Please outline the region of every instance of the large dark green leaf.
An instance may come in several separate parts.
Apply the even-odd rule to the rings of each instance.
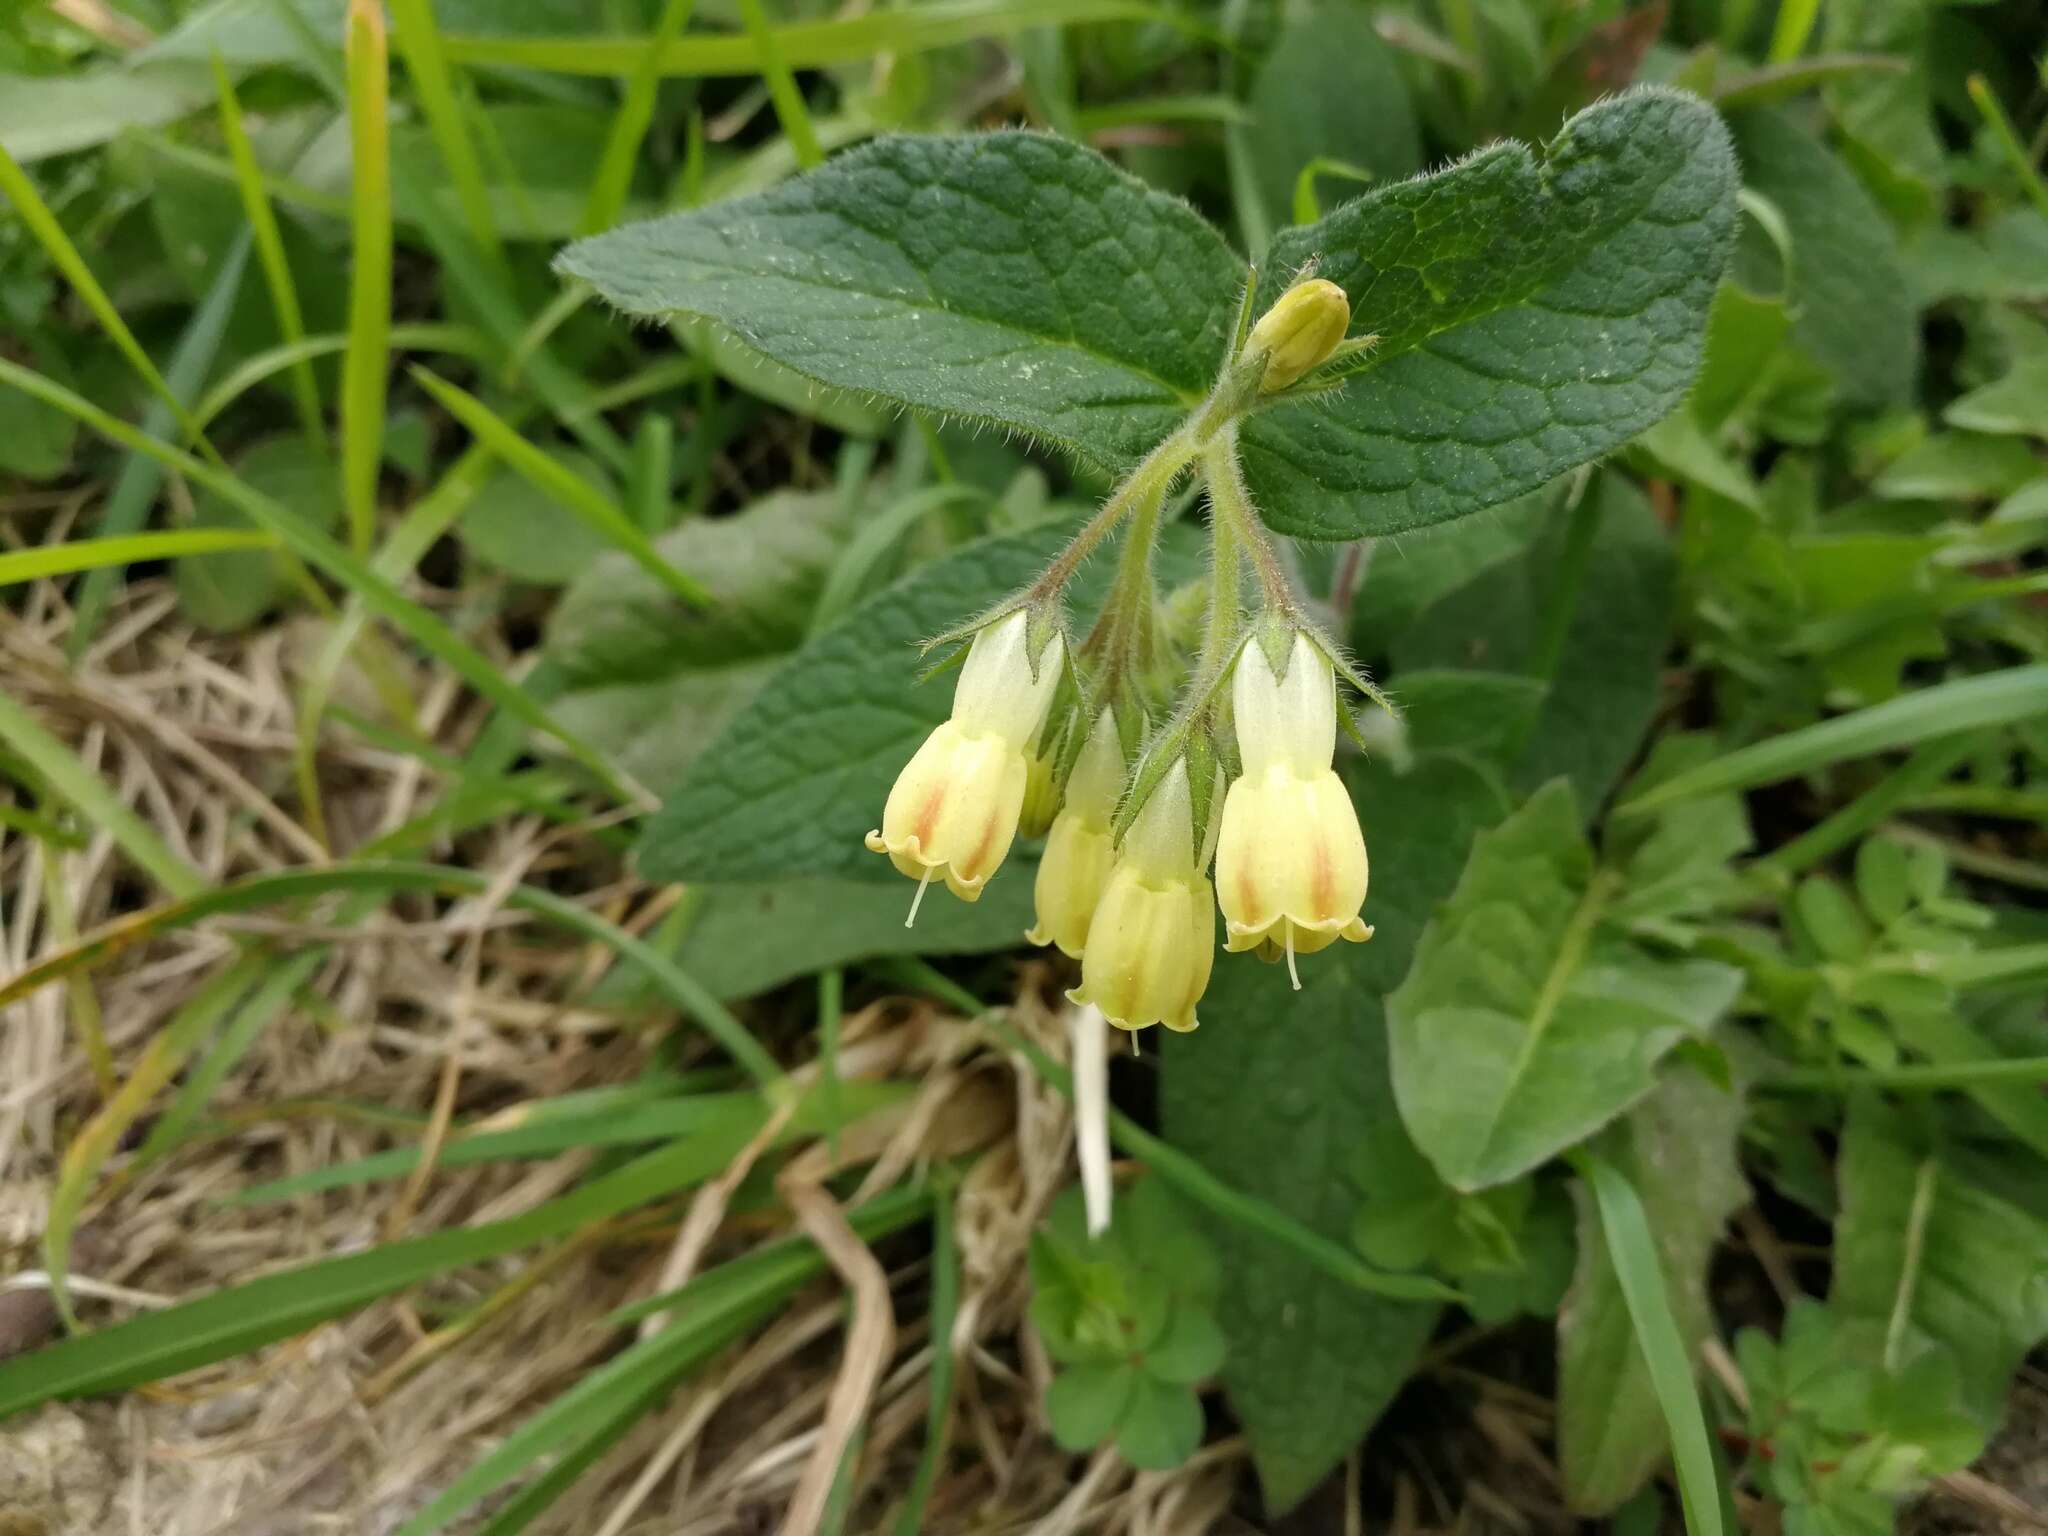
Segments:
[[[1261,280],[1265,302],[1311,257],[1351,295],[1355,327],[1382,340],[1339,396],[1280,407],[1246,425],[1246,470],[1268,521],[1285,533],[1324,540],[1391,532],[1453,518],[1520,495],[1621,444],[1671,411],[1691,381],[1733,221],[1734,167],[1726,134],[1708,106],[1676,92],[1641,89],[1575,116],[1542,157],[1524,145],[1497,145],[1434,176],[1380,189],[1275,242]],[[1084,148],[1040,135],[1009,132],[967,137],[882,139],[764,194],[613,231],[570,247],[560,264],[632,315],[693,315],[726,325],[767,356],[825,384],[1030,432],[1109,470],[1128,466],[1204,395],[1222,359],[1243,266],[1184,204],[1148,189]]]
[[[641,866],[649,878],[725,882],[817,875],[878,879],[895,878],[887,862],[866,851],[861,838],[877,821],[891,784],[924,735],[948,716],[952,690],[949,676],[918,685],[918,644],[1025,583],[1056,551],[1066,530],[1045,527],[1026,533],[985,539],[914,571],[802,648],[703,753],[688,778],[651,821],[641,848]]]
[[[1424,526],[1512,499],[1622,444],[1676,407],[1699,367],[1705,322],[1731,239],[1736,173],[1727,134],[1713,112],[1693,97],[1647,88],[1597,104],[1570,120],[1542,158],[1518,143],[1490,147],[1438,174],[1374,192],[1274,241],[1262,278],[1262,300],[1273,298],[1295,268],[1311,258],[1351,295],[1355,329],[1381,337],[1371,365],[1332,400],[1285,407],[1257,417],[1245,430],[1247,472],[1271,524],[1305,538],[1347,538]]]
[[[877,823],[890,786],[926,734],[950,714],[951,676],[919,683],[919,644],[1024,585],[1066,540],[1068,527],[1043,524],[1025,532],[985,538],[910,573],[803,646],[703,752],[686,781],[651,821],[640,850],[649,877],[722,883],[811,876],[897,881],[888,861],[865,850],[862,839]],[[1162,540],[1160,570],[1170,582],[1187,579],[1199,570],[1198,542],[1190,528],[1175,527]],[[1074,613],[1084,619],[1103,592],[1110,564],[1098,560],[1074,583]],[[1014,868],[999,876],[1004,881],[1030,880]]]
[[[1369,1129],[1394,1117],[1380,999],[1400,979],[1430,906],[1450,889],[1473,831],[1498,817],[1502,804],[1481,773],[1453,759],[1429,759],[1403,777],[1368,763],[1348,772],[1371,850],[1374,882],[1366,913],[1377,931],[1368,945],[1344,944],[1302,961],[1303,991],[1291,992],[1286,971],[1245,955],[1219,956],[1197,1033],[1167,1040],[1161,1109],[1169,1138],[1216,1173],[1338,1241],[1348,1241],[1374,1141]],[[1374,1297],[1342,1284],[1240,1226],[1218,1222],[1211,1227],[1225,1266],[1219,1317],[1231,1345],[1223,1373],[1233,1407],[1247,1434],[1269,1507],[1283,1511],[1305,1495],[1366,1432],[1407,1376],[1436,1316],[1435,1307]]]
[[[1030,432],[1106,467],[1128,463],[1165,435],[1206,391],[1222,359],[1243,266],[1186,203],[1149,189],[1088,149],[1040,134],[1007,132],[973,136],[888,138],[838,156],[824,169],[755,196],[618,229],[570,247],[559,264],[631,315],[693,315],[721,322],[769,357],[824,383]]]

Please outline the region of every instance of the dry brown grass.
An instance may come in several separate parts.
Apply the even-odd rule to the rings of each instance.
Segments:
[[[504,1218],[562,1192],[589,1158],[455,1168],[247,1209],[218,1203],[234,1189],[381,1150],[391,1136],[363,1107],[426,1116],[430,1126],[632,1078],[671,1019],[588,1004],[613,956],[544,936],[487,899],[447,904],[400,897],[356,931],[248,917],[166,937],[128,953],[75,989],[49,988],[12,1007],[0,1038],[0,1285],[0,1352],[19,1353],[54,1332],[38,1248],[64,1146],[103,1100],[88,1044],[98,1030],[118,1071],[242,940],[332,944],[312,988],[324,1007],[291,1009],[235,1068],[214,1103],[217,1132],[133,1178],[117,1154],[85,1214],[75,1252],[76,1284],[88,1321],[103,1321],[394,1237]],[[925,1316],[928,1261],[915,1243],[863,1248],[818,1180],[833,1166],[822,1143],[784,1162],[777,1183],[862,1299],[851,1333],[839,1276],[811,1285],[781,1319],[692,1379],[585,1477],[536,1530],[623,1535],[752,1531],[811,1524],[839,1444],[864,1424],[851,1530],[890,1520],[921,1448],[934,1350],[958,1359],[954,1447],[928,1512],[930,1530],[1190,1532],[1210,1528],[1237,1488],[1240,1446],[1225,1441],[1174,1475],[1134,1474],[1112,1455],[1081,1463],[1052,1446],[1037,1408],[1049,1365],[1022,1328],[1032,1224],[1072,1175],[1067,1105],[974,1027],[924,1002],[883,998],[846,1019],[841,1072],[918,1082],[912,1101],[847,1133],[841,1152],[875,1191],[935,1158],[980,1152],[955,1195],[963,1284],[954,1336],[931,1341]],[[0,1435],[0,1506],[19,1529],[58,1536],[389,1531],[535,1408],[621,1344],[598,1318],[780,1232],[725,1209],[746,1159],[675,1214],[617,1224],[557,1249],[472,1268],[260,1354],[106,1402],[46,1408]],[[182,624],[167,581],[133,582],[78,666],[63,657],[69,614],[56,587],[40,584],[0,620],[0,663],[10,687],[181,857],[210,881],[323,861],[292,800],[293,698],[317,631],[290,622],[225,639]],[[71,850],[0,829],[0,967],[11,973],[153,897],[102,829]],[[435,852],[508,884],[539,880],[641,930],[669,903],[581,830],[511,816]],[[418,761],[328,733],[319,766],[329,825],[341,851],[417,815],[438,787]],[[416,678],[420,729],[459,756],[481,717],[445,680]],[[1026,967],[1013,1020],[1056,1055],[1065,1049],[1047,973]],[[63,536],[76,502],[36,519],[35,542]],[[375,709],[360,679],[347,678],[348,700]]]

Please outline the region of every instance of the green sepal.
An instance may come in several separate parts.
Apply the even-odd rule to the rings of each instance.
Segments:
[[[1241,291],[1239,306],[1233,333],[1233,340],[1228,356],[1234,360],[1242,354],[1247,340],[1255,322],[1254,306],[1258,285],[1258,266],[1254,263],[1248,267],[1246,279]]]

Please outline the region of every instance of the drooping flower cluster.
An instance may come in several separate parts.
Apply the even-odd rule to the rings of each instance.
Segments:
[[[1252,326],[1248,294],[1237,343],[1210,399],[1146,458],[1039,580],[988,619],[946,638],[971,639],[949,720],[934,730],[898,778],[868,845],[920,883],[911,918],[935,874],[958,896],[975,901],[1019,832],[1048,835],[1035,879],[1036,922],[1026,937],[1082,962],[1072,1000],[1122,1028],[1192,1030],[1214,963],[1219,905],[1226,950],[1285,960],[1298,988],[1297,957],[1372,935],[1360,915],[1367,891],[1367,851],[1357,815],[1335,765],[1339,672],[1378,699],[1304,614],[1238,470],[1236,421],[1275,396],[1336,387],[1344,358],[1372,344],[1345,338],[1351,314],[1342,288],[1305,274]],[[1178,666],[1171,625],[1160,622],[1151,560],[1167,491],[1191,466],[1207,484],[1212,544],[1206,624],[1197,656]],[[1127,522],[1115,580],[1095,626],[1079,645],[1066,641],[1061,600],[1070,575],[1105,536]],[[1247,566],[1259,599],[1246,609]]]

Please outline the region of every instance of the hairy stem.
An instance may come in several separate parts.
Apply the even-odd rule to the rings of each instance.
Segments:
[[[1174,481],[1201,450],[1191,422],[1160,442],[1123,481],[1035,582],[1029,596],[1034,600],[1048,599],[1059,592],[1087,557],[1134,507],[1161,502]]]
[[[1235,537],[1249,557],[1267,606],[1284,615],[1294,616],[1298,610],[1284,566],[1253,505],[1238,462],[1236,429],[1233,422],[1216,433],[1202,449],[1203,466],[1209,489],[1213,514],[1219,522],[1230,522]]]
[[[1106,696],[1114,699],[1123,680],[1136,674],[1150,659],[1153,613],[1152,563],[1164,502],[1165,483],[1161,483],[1149,494],[1135,502],[1113,583],[1096,624],[1082,650],[1100,661]]]
[[[1221,665],[1240,631],[1243,618],[1241,591],[1242,558],[1235,523],[1215,510],[1212,497],[1211,524],[1211,587],[1206,629],[1201,653],[1200,672],[1205,676]]]

